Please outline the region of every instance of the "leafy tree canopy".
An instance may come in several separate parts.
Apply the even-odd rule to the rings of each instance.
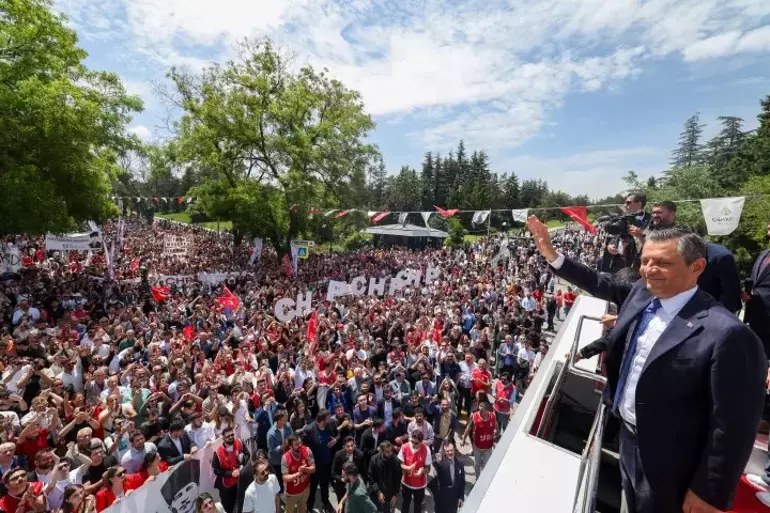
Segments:
[[[133,113],[142,109],[141,100],[128,94],[115,74],[89,70],[82,64],[87,54],[78,47],[76,34],[66,26],[64,17],[53,13],[51,0],[0,0],[0,151],[0,230],[4,233],[30,233],[61,232],[73,229],[78,222],[103,219],[117,212],[110,198],[110,182],[117,172],[117,157],[131,142],[124,130]]]
[[[308,229],[308,208],[316,204],[346,206],[359,199],[357,195],[363,190],[367,170],[378,154],[377,149],[365,140],[374,123],[365,111],[359,93],[348,89],[340,82],[329,77],[326,70],[317,72],[309,66],[293,69],[291,59],[283,55],[266,39],[255,42],[244,41],[238,48],[238,58],[223,65],[214,65],[199,74],[173,68],[169,74],[175,89],[173,99],[184,112],[177,126],[179,134],[176,141],[182,160],[196,169],[204,179],[204,184],[189,193],[202,199],[202,208],[210,215],[223,220],[232,220],[235,230],[269,239],[279,252],[287,253],[291,239]]]

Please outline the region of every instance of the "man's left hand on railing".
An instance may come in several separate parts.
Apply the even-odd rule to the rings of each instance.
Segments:
[[[608,329],[614,328],[616,321],[618,316],[616,315],[607,314],[603,314],[600,321],[603,326]]]

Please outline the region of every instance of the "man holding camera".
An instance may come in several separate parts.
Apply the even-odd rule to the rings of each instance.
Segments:
[[[624,208],[628,216],[633,216],[633,220],[627,223],[627,228],[612,239],[607,246],[604,261],[608,263],[605,271],[613,272],[632,265],[638,267],[644,231],[650,223],[651,215],[644,210],[647,201],[646,196],[643,192],[635,191],[627,194],[624,201]]]

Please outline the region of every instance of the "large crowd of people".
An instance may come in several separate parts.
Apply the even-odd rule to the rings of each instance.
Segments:
[[[501,235],[457,248],[370,248],[354,252],[313,253],[292,272],[268,249],[254,259],[247,242],[237,246],[229,234],[155,220],[153,224],[131,217],[100,227],[109,251],[47,252],[43,237],[17,236],[3,241],[18,248],[22,265],[0,277],[0,405],[0,512],[54,511],[85,513],[105,510],[163,472],[220,438],[223,442],[211,462],[219,497],[203,494],[189,510],[255,513],[326,511],[424,511],[426,489],[430,491],[436,511],[456,512],[466,494],[464,464],[457,447],[471,444],[473,473],[478,478],[517,403],[549,348],[544,335],[574,303],[576,291],[561,288],[529,238]],[[442,270],[436,282],[407,287],[392,296],[342,296],[326,301],[328,280],[392,276],[402,269],[425,269],[429,266]],[[575,229],[554,234],[555,243],[567,256],[595,266],[601,238]],[[277,300],[310,290],[314,312],[283,324],[273,314]],[[169,251],[165,241],[172,237],[185,240],[184,251]],[[200,272],[223,277],[221,282],[200,279]]]

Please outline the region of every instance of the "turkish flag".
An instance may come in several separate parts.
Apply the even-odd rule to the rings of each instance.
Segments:
[[[291,259],[288,255],[284,255],[282,260],[284,267],[284,268],[286,275],[290,277],[294,275]]]
[[[160,286],[151,288],[151,293],[156,303],[160,303],[169,299],[170,295],[170,289],[167,287]]]
[[[587,207],[583,206],[570,206],[566,207],[560,207],[560,210],[582,226],[588,231],[593,234],[597,233],[596,228],[588,221],[587,216]]]
[[[449,209],[445,210],[439,207],[434,205],[434,207],[442,217],[446,218],[451,217],[461,211],[458,209]]]
[[[183,334],[185,338],[188,342],[190,342],[195,339],[195,330],[193,326],[194,325],[188,324],[183,330]]]
[[[318,327],[317,316],[317,312],[314,310],[311,316],[307,329],[307,335],[306,337],[309,342],[315,343],[317,339],[317,331]]]
[[[232,310],[236,310],[240,306],[240,302],[239,298],[232,293],[227,286],[224,287],[225,295],[222,296],[215,299],[217,303],[225,308]]]
[[[375,216],[372,217],[372,223],[375,224],[377,223],[391,213],[388,211],[378,212]]]
[[[346,215],[349,211],[350,210],[343,210],[335,214],[333,218],[336,219],[340,218]]]

